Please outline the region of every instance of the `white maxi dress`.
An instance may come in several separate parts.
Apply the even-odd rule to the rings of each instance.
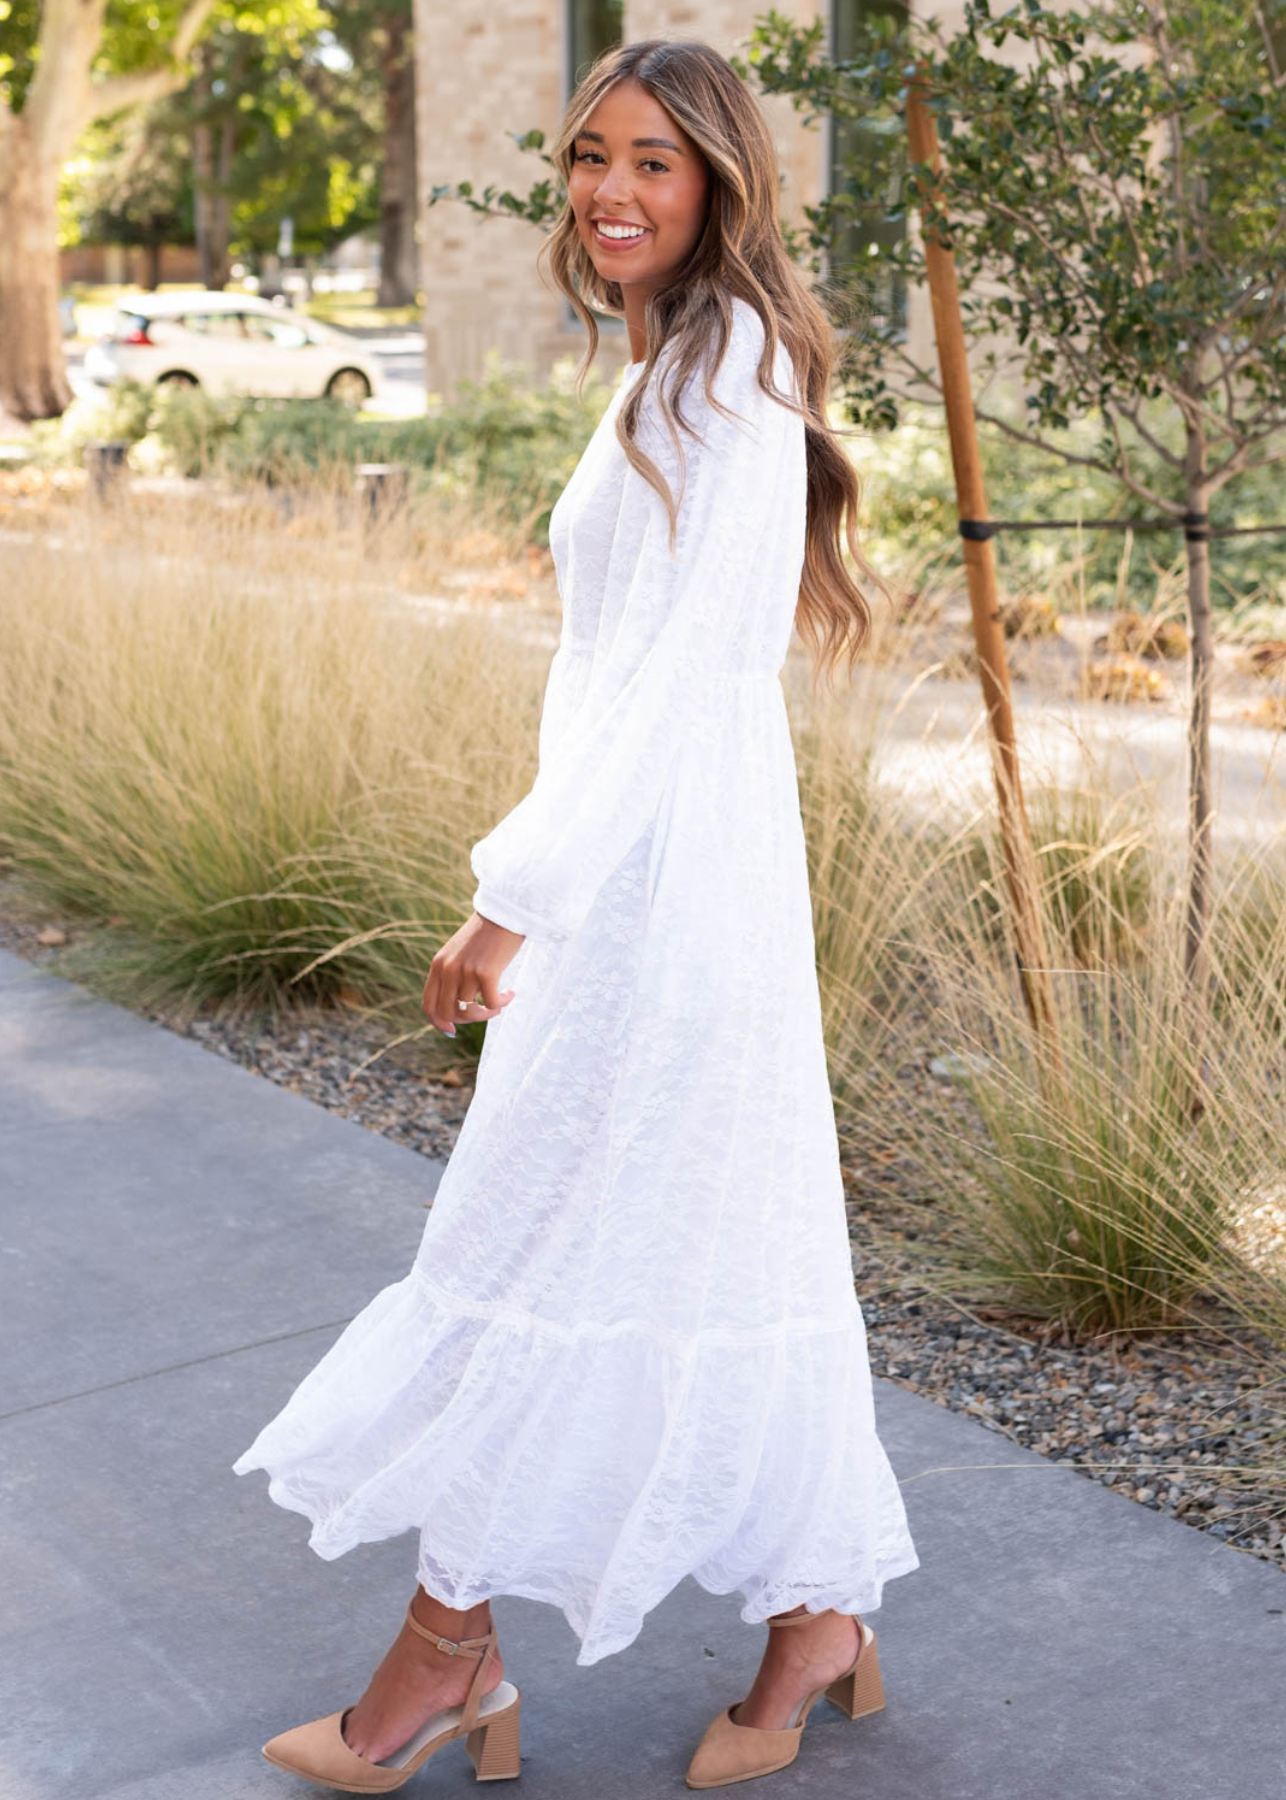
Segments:
[[[517,996],[487,1024],[474,1095],[408,1273],[373,1296],[232,1467],[268,1471],[270,1499],[311,1518],[310,1547],[329,1560],[362,1542],[418,1531],[418,1580],[457,1609],[503,1592],[538,1598],[563,1610],[587,1665],[632,1643],[647,1612],[688,1573],[712,1593],[739,1592],[748,1623],[797,1605],[863,1613],[879,1606],[884,1581],[918,1566],[897,1484],[876,1432],[864,1326],[854,1287],[822,1026],[796,765],[780,673],[792,632],[804,547],[806,489],[803,421],[757,386],[762,324],[741,299],[714,393],[738,418],[723,418],[690,379],[682,407],[704,442],[683,436],[686,470],[673,555],[662,499],[625,458],[613,425],[641,365],[630,364],[551,516],[550,538],[562,603],[561,638],[547,674],[533,787],[470,853],[478,913],[525,935],[503,978]],[[648,393],[637,438],[679,494],[680,464]],[[795,390],[791,359],[780,345],[773,379],[783,393]]]

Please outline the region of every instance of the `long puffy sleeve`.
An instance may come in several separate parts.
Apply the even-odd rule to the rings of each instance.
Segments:
[[[611,567],[584,695],[540,762],[530,791],[471,851],[476,913],[525,935],[564,937],[576,932],[605,881],[656,817],[674,762],[707,697],[710,677],[748,667],[774,674],[780,665],[755,629],[753,599],[765,578],[766,548],[781,527],[782,509],[795,507],[802,555],[803,420],[763,391],[755,374],[764,331],[753,309],[738,301],[728,345],[712,385],[719,401],[739,417],[725,417],[705,399],[701,367],[685,382],[681,408],[702,441],[681,430],[683,470],[650,391],[641,407],[637,441],[662,471],[679,505],[674,548],[670,548],[668,515],[660,495],[624,457],[624,484],[615,525]],[[780,345],[773,379],[780,392],[794,392],[790,358]]]

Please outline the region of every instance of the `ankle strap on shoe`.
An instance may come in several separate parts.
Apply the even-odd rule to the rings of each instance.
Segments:
[[[495,1634],[494,1626],[485,1636],[461,1640],[449,1639],[426,1627],[413,1615],[412,1603],[408,1603],[406,1621],[413,1631],[449,1655],[460,1653],[477,1658],[484,1655],[488,1646],[493,1642]]]
[[[458,1729],[466,1734],[478,1725],[482,1699],[481,1686],[495,1652],[496,1632],[494,1621],[486,1636],[459,1640],[449,1639],[423,1626],[415,1617],[412,1610],[414,1595],[408,1605],[406,1618],[413,1631],[449,1655],[463,1654],[477,1659],[478,1665],[473,1675],[463,1707],[462,1717]]]

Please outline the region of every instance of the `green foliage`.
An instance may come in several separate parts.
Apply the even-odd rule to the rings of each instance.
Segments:
[[[1234,1020],[1246,1009],[1248,995],[1255,997],[1250,1023],[1255,1034],[1279,1045],[1286,1042],[1286,861],[1279,843],[1266,853],[1242,853],[1219,897],[1217,918],[1212,937],[1217,968],[1213,999],[1221,1017]]]
[[[1056,796],[1037,806],[1036,835],[1047,873],[1041,896],[1061,1054],[1059,1070],[1042,1062],[1029,1027],[1008,935],[995,930],[1003,861],[993,832],[971,844],[934,834],[927,846],[929,904],[904,935],[907,954],[928,970],[926,1016],[915,1018],[915,1044],[929,1043],[935,1091],[912,1098],[913,1116],[901,1122],[902,1143],[934,1208],[934,1251],[943,1260],[931,1280],[954,1295],[1048,1322],[1073,1339],[1187,1326],[1212,1319],[1211,1299],[1234,1304],[1249,1291],[1235,1240],[1237,1222],[1278,1168],[1282,1113],[1277,990],[1281,975],[1280,904],[1275,958],[1230,967],[1217,1025],[1206,1038],[1204,1109],[1194,1118],[1190,1103],[1198,1060],[1175,920],[1184,898],[1156,860],[1159,844],[1144,820],[1130,821],[1128,796],[1112,804],[1094,776],[1092,793]],[[1070,826],[1061,845],[1043,827],[1061,815]]]
[[[125,441],[132,444],[146,435],[155,403],[155,390],[151,384],[125,380],[107,390],[98,408],[75,435],[83,441],[94,439]]]
[[[311,0],[219,0],[198,46],[195,71],[183,90],[141,111],[106,119],[91,127],[63,183],[64,232],[69,238],[142,244],[193,241],[193,136],[198,126],[210,129],[226,161],[214,184],[230,205],[233,252],[255,255],[275,248],[282,218],[291,216],[299,253],[317,253],[379,219],[381,61],[339,40],[359,28],[358,9],[372,31],[381,5],[346,10]],[[126,67],[139,55],[138,34],[154,37],[146,16],[176,8],[124,6],[110,10],[101,61],[105,71]],[[405,0],[383,0],[384,11]]]
[[[183,130],[174,102],[166,101],[145,109],[128,109],[106,119],[94,121],[83,135],[78,155],[64,168],[60,192],[60,216],[62,241],[149,246],[194,242],[194,201],[190,132]]]
[[[185,95],[190,112],[199,109],[209,124],[235,132],[235,153],[223,185],[231,204],[232,246],[238,253],[255,255],[275,249],[282,218],[291,216],[297,253],[321,252],[356,230],[369,228],[379,217],[380,89],[378,57],[354,58],[337,54],[334,19],[343,10],[311,2],[293,16],[272,4],[265,6],[262,30],[247,32],[241,7],[225,28],[217,20],[207,42],[207,54],[214,58],[210,82],[200,98]]]
[[[543,536],[554,501],[566,483],[611,395],[612,383],[593,377],[578,398],[570,361],[559,368],[552,383],[534,386],[520,380],[493,354],[481,380],[460,383],[460,398],[435,414],[442,456],[454,483],[509,495],[514,506],[532,514],[534,528]]]
[[[103,20],[103,35],[91,69],[95,77],[156,69],[167,64],[174,32],[184,8],[183,0],[107,0]],[[21,112],[40,57],[40,36],[45,8],[41,0],[0,0],[0,99],[15,113]],[[312,4],[312,0],[223,0],[224,10],[251,14],[266,7],[280,15]]]
[[[92,442],[118,440],[134,446],[148,433],[156,410],[157,392],[151,383],[123,381],[90,397],[80,398],[57,420],[36,421],[30,428],[32,460],[43,468],[67,468],[80,467],[86,445]]]
[[[117,74],[152,67],[164,59],[185,5],[185,0],[107,0],[104,22],[104,36],[96,61],[95,74]],[[254,6],[257,0],[244,0],[245,5]],[[292,0],[279,0],[282,5],[292,4]]]
[[[381,461],[409,465],[419,486],[464,496],[472,492],[501,500],[507,514],[542,540],[554,501],[566,483],[610,395],[608,384],[591,380],[578,399],[569,365],[562,365],[551,384],[532,385],[492,354],[481,380],[461,383],[460,398],[422,417],[394,421],[360,415],[326,400],[281,400],[211,396],[196,388],[139,389],[133,383],[115,391],[109,414],[96,412],[90,436],[151,437],[170,466],[186,476],[212,475],[235,482],[280,485],[324,475],[345,484],[358,463]],[[60,454],[52,436],[46,454],[53,461]]]
[[[56,613],[30,622],[0,679],[8,713],[0,732],[0,829],[15,849],[24,878],[63,908],[126,920],[137,939],[127,958],[138,991],[276,1002],[321,998],[348,981],[381,993],[379,957],[359,950],[306,975],[308,964],[355,929],[400,922],[403,996],[417,992],[406,968],[421,938],[446,935],[460,918],[460,873],[437,854],[437,833],[463,824],[458,789],[434,779],[433,754],[447,714],[457,728],[451,754],[468,757],[471,725],[461,715],[464,623],[448,635],[409,631],[377,597],[340,582],[320,594],[277,547],[256,570],[181,561],[179,578],[157,589],[154,570],[139,578],[143,558],[65,586]],[[20,732],[12,705],[21,678],[27,714]],[[79,737],[84,766],[71,780],[71,734]],[[472,824],[487,805],[485,795],[463,808]],[[444,674],[452,679],[449,703],[439,689]]]
[[[42,5],[40,0],[5,0],[0,6],[0,99],[15,113],[21,112],[35,67]]]
[[[1079,453],[1083,465],[1123,481],[1134,493],[1178,515],[1193,473],[1185,461],[1195,434],[1202,446],[1201,482],[1212,491],[1266,459],[1286,421],[1286,95],[1282,79],[1282,6],[1204,4],[1158,10],[1119,0],[1063,12],[1028,0],[994,14],[987,0],[968,0],[961,29],[948,38],[935,23],[916,23],[844,62],[827,58],[820,33],[773,11],[756,24],[749,61],[766,91],[789,94],[802,113],[884,121],[901,140],[909,79],[919,64],[945,156],[940,187],[928,170],[868,156],[851,160],[845,190],[809,212],[808,248],[819,263],[854,211],[895,225],[915,211],[955,252],[966,328],[989,374],[1018,379],[1026,418],[992,415],[1024,442],[1046,442],[1078,421],[1094,421],[1098,439]],[[894,321],[875,322],[849,373],[853,414],[872,425],[891,426],[911,385],[937,379],[914,362]],[[923,279],[923,245],[917,234],[889,232],[876,239],[869,268],[914,283]]]
[[[476,195],[472,181],[438,184],[428,190],[427,205],[432,206],[446,200],[457,200],[481,216],[515,217],[548,230],[566,208],[566,190],[556,173],[534,183],[526,194],[517,194],[492,182]],[[506,133],[521,151],[533,154],[550,169],[554,167],[552,159],[544,149],[545,135],[541,130],[533,128],[522,132],[510,131]]]

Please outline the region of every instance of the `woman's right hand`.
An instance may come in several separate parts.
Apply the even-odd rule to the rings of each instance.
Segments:
[[[494,1017],[514,998],[515,990],[498,990],[498,979],[526,938],[474,912],[433,957],[423,994],[422,1009],[433,1025],[448,1035],[454,1035],[456,1024]]]

